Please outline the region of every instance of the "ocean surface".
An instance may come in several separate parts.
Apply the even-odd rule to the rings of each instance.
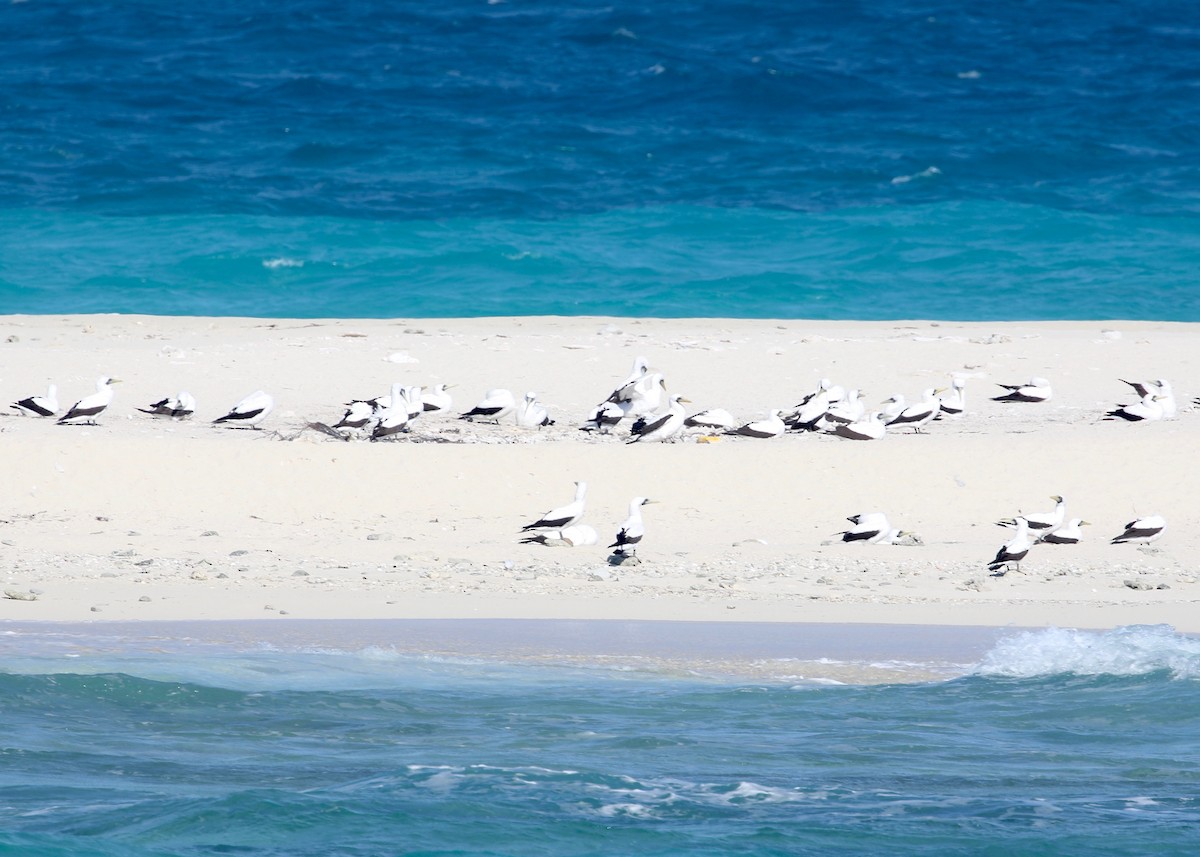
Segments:
[[[794,642],[794,656],[765,650],[788,647],[786,635],[750,646],[725,626],[690,629],[696,638],[722,637],[743,662],[719,670],[650,655],[674,638],[663,623],[621,623],[599,635],[583,622],[530,630],[532,638],[452,623],[369,625],[372,644],[356,639],[365,626],[343,624],[299,633],[299,625],[209,624],[206,631],[98,624],[75,626],[7,625],[0,633],[0,759],[0,854],[50,857],[158,857],[192,855],[640,855],[1192,855],[1200,822],[1200,641],[1161,627],[1128,627],[1107,632],[1007,631],[986,642],[978,629],[942,630],[925,641],[911,629],[888,631],[924,662],[816,657],[821,651],[854,652],[856,631],[838,626]],[[866,684],[805,677],[817,664],[850,677],[863,668],[892,675]],[[547,646],[553,634],[594,650],[586,658]],[[632,658],[621,639],[651,654]]]
[[[16,0],[0,5],[0,313],[100,312],[317,317],[408,317],[530,314],[878,319],[1200,319],[1200,6],[1175,0],[1001,0],[994,2],[807,0],[792,3],[680,0],[647,3],[448,0],[439,3],[229,0],[207,2]]]

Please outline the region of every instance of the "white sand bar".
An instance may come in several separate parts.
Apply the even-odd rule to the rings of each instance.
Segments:
[[[1200,325],[1115,322],[999,323],[891,323],[567,318],[313,321],[106,316],[0,317],[0,393],[8,404],[57,384],[63,408],[92,391],[100,374],[120,378],[115,401],[93,426],[66,426],[16,413],[0,418],[0,539],[4,562],[0,620],[464,618],[651,619],[1100,627],[1155,622],[1200,632],[1200,493],[1195,486],[1200,450]],[[575,429],[626,374],[639,354],[698,410],[720,406],[747,421],[793,405],[823,377],[863,391],[871,407],[896,392],[915,402],[926,387],[946,387],[953,372],[968,375],[966,415],[868,443],[811,435],[627,445],[625,428],[603,438]],[[309,421],[336,422],[349,399],[385,395],[392,384],[454,384],[455,415],[422,417],[402,441],[345,443],[304,428]],[[985,564],[1011,535],[996,519],[1053,508],[1052,493],[1066,497],[1068,515],[1091,521],[1081,545],[1037,545],[1017,572],[990,577]],[[517,543],[520,525],[571,499],[576,479],[589,482],[587,522],[603,539],[597,547],[551,548]],[[558,424],[541,430],[467,423],[455,418],[494,387],[536,392]],[[1171,380],[1180,406],[1176,420],[1134,424],[1101,420],[1105,411],[1136,398],[1119,380]],[[884,510],[894,526],[920,534],[923,546],[843,544],[835,539],[851,513]],[[650,496],[639,566],[609,567],[607,549],[634,496]],[[272,393],[277,407],[258,431],[221,428],[209,422],[258,388]],[[1108,544],[1128,520],[1152,513],[1168,519],[1165,536],[1149,547]],[[996,404],[997,383],[1023,383],[1036,375],[1053,382],[1054,398],[1043,404]],[[162,420],[135,411],[184,389],[199,401],[191,421]]]

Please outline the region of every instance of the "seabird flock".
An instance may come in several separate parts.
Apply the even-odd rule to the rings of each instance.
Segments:
[[[960,418],[966,411],[965,376],[953,375],[949,387],[924,389],[919,400],[910,404],[901,393],[893,395],[869,412],[861,389],[846,389],[825,378],[790,408],[772,408],[764,418],[741,423],[722,407],[688,414],[684,395],[668,394],[665,376],[639,355],[627,377],[586,416],[580,430],[610,435],[624,422],[630,425],[627,443],[673,442],[691,434],[711,442],[719,435],[767,440],[789,433],[819,433],[850,440],[878,440],[903,427],[918,435],[938,420]],[[425,388],[395,383],[388,395],[349,401],[339,422],[307,424],[341,439],[382,440],[403,437],[423,414],[450,413],[453,404],[447,383]],[[1064,499],[1056,494],[1054,511],[1003,518],[997,524],[1016,530],[987,565],[996,577],[1015,569],[1037,544],[1077,545],[1088,520],[1066,518]],[[577,482],[574,500],[522,528],[522,543],[569,547],[597,545],[600,540],[595,528],[579,523],[585,510],[587,483]],[[11,404],[21,414],[37,418],[57,418],[58,424],[97,425],[96,419],[112,404],[116,379],[104,375],[96,380],[96,391],[76,401],[60,415],[57,385],[51,384],[44,395],[32,395]],[[556,423],[532,391],[519,400],[507,389],[492,389],[472,408],[459,416],[463,421],[511,422],[520,428],[538,429]],[[1103,413],[1103,421],[1147,422],[1175,419],[1179,411],[1168,380],[1123,381],[1138,397]],[[870,544],[920,544],[919,535],[893,528],[883,512],[850,515],[851,528],[838,533],[842,541]],[[237,402],[223,415],[210,421],[216,425],[256,429],[274,411],[274,397],[260,389]],[[642,507],[655,501],[637,496],[630,501],[628,517],[615,535],[613,559],[618,562],[635,556],[644,534]],[[1038,404],[1052,400],[1052,386],[1046,378],[1034,377],[1024,383],[998,385],[1004,392],[991,398],[994,402]],[[189,392],[181,391],[136,410],[156,418],[189,419],[197,412],[197,402]],[[1149,544],[1162,537],[1167,521],[1154,514],[1128,522],[1111,543]]]

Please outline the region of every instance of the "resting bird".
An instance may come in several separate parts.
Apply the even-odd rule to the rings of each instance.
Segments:
[[[1062,544],[1078,544],[1082,538],[1081,526],[1090,524],[1089,522],[1075,517],[1067,523],[1052,530],[1042,532],[1037,539],[1037,543]]]
[[[1060,495],[1052,495],[1050,499],[1054,500],[1056,504],[1055,508],[1051,512],[1023,515],[1019,518],[1006,519],[996,522],[1002,526],[1015,526],[1018,520],[1024,520],[1029,529],[1036,532],[1048,532],[1061,526],[1065,519],[1065,499]]]
[[[362,400],[355,400],[350,402],[341,420],[332,427],[336,428],[344,428],[359,429],[363,428],[375,418],[375,407],[372,401]]]
[[[1152,393],[1143,396],[1139,402],[1119,406],[1112,410],[1107,412],[1104,419],[1109,420],[1121,419],[1129,422],[1150,421],[1157,421],[1165,418],[1165,412],[1158,394]]]
[[[723,433],[730,435],[735,435],[756,438],[773,438],[782,435],[786,428],[780,416],[782,411],[774,408],[766,419],[750,422]]]
[[[584,425],[580,426],[580,430],[587,431],[598,431],[603,434],[607,434],[622,421],[625,415],[625,411],[613,402],[605,402],[592,410],[585,421]]]
[[[274,406],[274,398],[264,391],[259,390],[247,396],[233,406],[227,414],[214,420],[213,424],[227,424],[233,427],[257,428],[260,423],[270,414]]]
[[[944,416],[952,418],[960,417],[965,412],[965,390],[966,378],[954,376],[949,391],[942,390],[946,394],[939,397],[940,409],[936,419],[940,419]]]
[[[553,509],[545,513],[536,521],[522,527],[522,532],[537,529],[551,529],[558,530],[569,527],[579,521],[584,514],[586,502],[587,483],[583,481],[574,482],[576,489],[574,499],[569,503],[561,507]]]
[[[498,423],[503,419],[514,413],[517,404],[511,392],[505,389],[493,389],[486,392],[482,400],[471,410],[463,414],[460,418],[472,421],[476,418],[490,419]]]
[[[1029,537],[1029,529],[1025,518],[1018,516],[1015,520],[1017,528],[1016,536],[999,549],[995,557],[987,566],[996,576],[1003,576],[1008,570],[1013,569],[1019,570],[1019,563],[1028,553],[1033,543]]]
[[[170,396],[151,404],[148,408],[137,408],[140,412],[156,416],[163,416],[178,419],[188,418],[194,414],[196,407],[196,402],[193,396],[186,391],[182,391],[174,396]]]
[[[634,497],[630,503],[628,517],[617,534],[616,539],[609,547],[617,549],[616,553],[627,556],[634,554],[644,535],[644,526],[641,511],[641,506],[656,502],[644,497]]]
[[[738,426],[737,422],[727,410],[719,408],[715,408],[699,412],[688,417],[684,421],[684,426],[690,428],[699,428],[712,430],[717,429],[732,429]]]
[[[851,542],[860,541],[868,543],[875,543],[886,537],[891,531],[890,524],[885,514],[881,512],[855,514],[846,519],[855,525],[850,529],[840,533],[843,542]]]
[[[1152,381],[1132,382],[1122,379],[1118,379],[1130,386],[1142,400],[1149,395],[1155,396],[1159,405],[1162,409],[1162,419],[1170,420],[1175,418],[1177,414],[1177,407],[1172,388],[1169,382],[1163,379],[1157,379]]]
[[[57,422],[62,424],[79,419],[84,419],[88,425],[96,425],[94,418],[104,411],[113,400],[114,392],[111,385],[120,381],[106,376],[97,379],[96,385],[97,391],[75,403]]]
[[[53,416],[57,413],[59,406],[57,398],[57,385],[50,384],[44,396],[30,396],[12,404],[11,406],[21,412],[32,416],[45,417]]]
[[[1052,396],[1052,389],[1049,381],[1041,377],[1034,377],[1027,384],[1019,385],[997,384],[1010,392],[993,398],[992,401],[1007,402],[1020,402],[1035,403],[1049,401]]]
[[[1111,544],[1130,543],[1150,543],[1160,538],[1165,530],[1166,522],[1164,518],[1156,515],[1136,519],[1126,524],[1123,532],[1111,540]]]
[[[547,409],[536,401],[538,395],[534,392],[528,392],[517,408],[516,415],[516,424],[521,427],[538,428],[555,424],[550,418]]]
[[[452,385],[439,383],[423,393],[420,398],[423,410],[427,413],[434,413],[448,411],[452,405],[452,398],[447,391]]]
[[[833,432],[836,436],[853,440],[875,440],[882,439],[886,433],[886,425],[881,421],[881,412],[872,412],[863,420],[847,425],[837,425]]]

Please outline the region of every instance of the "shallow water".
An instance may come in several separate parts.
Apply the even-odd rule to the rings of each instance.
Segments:
[[[5,722],[0,773],[0,852],[74,855],[251,854],[819,854],[834,851],[927,854],[1184,854],[1193,848],[1200,760],[1195,754],[1200,642],[1159,626],[1107,631],[900,631],[893,654],[907,656],[900,680],[853,684],[798,679],[777,648],[789,646],[800,661],[877,662],[851,626],[809,627],[787,643],[786,632],[733,644],[725,663],[751,664],[758,672],[681,669],[671,650],[671,623],[621,623],[623,631],[571,622],[499,628],[467,623],[217,624],[198,634],[188,627],[6,626],[0,645]],[[616,641],[588,660],[578,652],[604,637]],[[722,633],[718,625],[684,628],[682,636]],[[917,668],[944,678],[914,681]],[[952,666],[953,652],[978,659]]]

